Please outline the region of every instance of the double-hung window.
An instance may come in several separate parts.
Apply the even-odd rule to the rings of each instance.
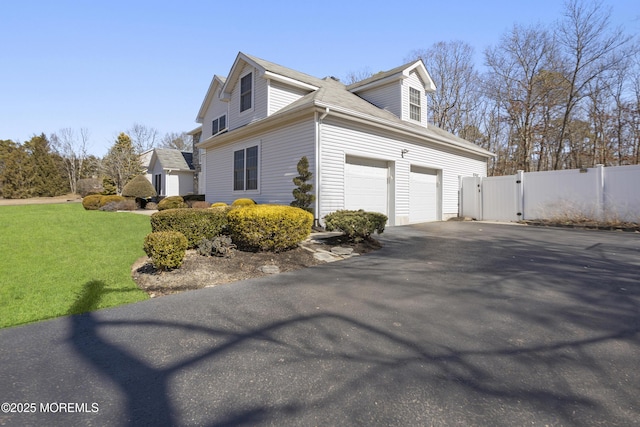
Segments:
[[[410,116],[410,120],[421,121],[421,92],[418,90],[413,88],[409,88],[409,94]]]
[[[240,83],[240,112],[248,110],[252,108],[252,90],[253,82],[252,73],[250,73],[241,78]]]
[[[215,135],[220,132],[226,129],[226,115],[223,115],[213,120],[212,125],[212,135]]]
[[[258,189],[258,145],[240,150],[234,151],[234,164],[233,183],[234,191],[249,191]]]

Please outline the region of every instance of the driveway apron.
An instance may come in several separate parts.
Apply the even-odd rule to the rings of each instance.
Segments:
[[[468,222],[447,222],[388,228],[380,237],[384,249],[367,255],[297,271],[169,296],[111,309],[0,330],[0,403],[0,425],[203,426],[248,425],[351,425],[443,426],[588,425],[627,426],[640,424],[640,235],[636,233],[573,230]]]

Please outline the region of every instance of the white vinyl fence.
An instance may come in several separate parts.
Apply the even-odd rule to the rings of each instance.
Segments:
[[[640,222],[640,165],[612,167],[605,167],[599,165],[594,168],[538,172],[519,172],[515,175],[498,177],[466,177],[461,179],[460,215],[481,220],[516,221],[520,220],[559,219],[582,219],[610,221]]]

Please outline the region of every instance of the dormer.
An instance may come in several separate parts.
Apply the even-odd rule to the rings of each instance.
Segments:
[[[220,97],[226,78],[217,75],[214,75],[204,100],[196,118],[196,122],[202,124],[201,139],[203,140],[226,131],[228,128],[228,103]]]
[[[435,91],[435,86],[422,61],[418,60],[393,69],[386,72],[380,72],[366,79],[347,86],[348,90],[380,108],[388,111],[407,122],[427,127],[427,93]]]

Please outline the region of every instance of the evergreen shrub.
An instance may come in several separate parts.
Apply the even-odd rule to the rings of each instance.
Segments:
[[[110,203],[117,203],[125,201],[126,199],[125,197],[117,195],[102,195],[100,199],[100,208]]]
[[[363,210],[338,210],[324,217],[326,231],[342,231],[350,240],[355,242],[362,241],[369,238],[375,232],[381,234],[384,230],[388,217],[383,214],[375,212],[367,212]]]
[[[171,196],[162,199],[158,204],[157,207],[158,210],[163,211],[161,210],[174,209],[187,208],[188,206],[184,201],[184,199],[180,196]]]
[[[186,237],[182,233],[173,231],[165,231],[163,232],[153,232],[147,235],[144,241],[144,251],[151,259],[154,266],[160,270],[167,270],[177,268],[182,265],[188,244]]]
[[[143,175],[139,175],[135,177],[125,185],[122,191],[122,196],[127,197],[146,199],[148,198],[155,197],[157,193],[154,187],[148,179]]]
[[[234,207],[239,207],[252,206],[257,204],[254,200],[247,198],[241,198],[234,200],[234,201],[231,206]]]
[[[88,195],[83,198],[82,200],[82,204],[85,210],[97,210],[101,207],[100,205],[100,201],[103,196],[99,194],[91,194],[93,195]]]
[[[199,209],[181,208],[177,209],[162,210],[151,215],[150,219],[152,232],[169,231],[174,231],[181,232],[187,239],[189,248],[196,248],[199,242],[203,239],[211,239],[225,232],[227,225],[227,216],[226,211],[222,211],[211,209]]]
[[[257,250],[278,252],[292,248],[305,239],[310,235],[313,222],[313,215],[299,208],[279,205],[257,205],[243,208],[230,210],[227,215],[230,233],[233,240],[239,247],[251,250]]]

